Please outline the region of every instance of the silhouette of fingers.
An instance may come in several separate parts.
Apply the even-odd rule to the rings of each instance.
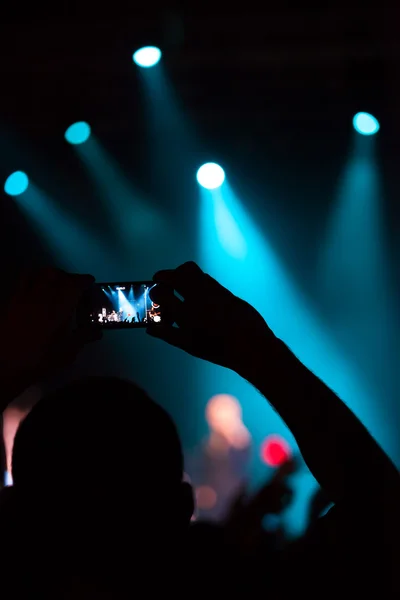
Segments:
[[[62,271],[52,270],[46,270],[38,281],[38,283],[33,292],[37,298],[36,303],[40,304],[47,315],[46,322],[46,327],[49,331],[58,329],[58,327],[70,320],[84,291],[94,283],[94,278],[89,275],[82,275],[68,274]],[[57,310],[53,310],[56,305]]]
[[[21,283],[25,288],[30,287],[30,296],[38,300],[42,303],[50,303],[50,298],[57,297],[57,304],[67,305],[73,301],[78,300],[83,291],[96,281],[91,275],[86,275],[70,274],[58,269],[52,268],[46,268],[40,270],[32,280],[28,275],[23,278]]]
[[[91,275],[82,275],[62,273],[56,284],[59,292],[62,296],[62,301],[64,305],[70,306],[70,305],[74,306],[80,298],[83,292],[93,284],[95,280]]]
[[[161,306],[163,323],[172,325],[174,323],[180,326],[184,326],[186,321],[187,308],[184,303],[175,295],[173,289],[169,286],[160,284],[151,289],[150,296],[153,301]]]
[[[149,324],[146,329],[146,333],[152,337],[160,339],[168,343],[173,346],[189,352],[189,346],[187,342],[187,338],[184,332],[180,329],[176,327],[159,325],[153,324]]]
[[[173,270],[166,270],[157,272],[154,276],[153,280],[158,283],[163,283],[170,286],[180,294],[184,298],[190,298],[201,292],[200,289],[205,276],[203,272],[197,264],[193,262],[187,262]]]
[[[31,289],[34,282],[37,276],[37,270],[31,269],[25,269],[19,276],[15,284],[15,292],[20,295],[25,294]]]
[[[167,305],[175,296],[173,288],[167,285],[161,283],[159,284],[155,284],[150,290],[150,299],[154,302],[160,305]]]

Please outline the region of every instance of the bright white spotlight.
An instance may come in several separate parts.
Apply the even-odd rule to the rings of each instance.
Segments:
[[[135,64],[143,68],[149,68],[155,66],[160,61],[162,54],[160,49],[156,47],[152,46],[147,46],[137,50],[133,55],[133,60]]]
[[[353,125],[355,130],[362,135],[368,136],[376,134],[379,131],[380,127],[378,120],[372,115],[368,113],[364,112],[359,112],[354,116],[353,121]]]
[[[223,169],[218,164],[214,163],[206,163],[199,168],[197,172],[197,180],[200,185],[205,188],[210,190],[218,188],[222,185],[225,179],[225,173]]]

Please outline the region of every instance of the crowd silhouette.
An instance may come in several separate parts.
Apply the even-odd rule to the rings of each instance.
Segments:
[[[236,372],[260,391],[260,402],[268,401],[292,431],[304,460],[320,486],[310,505],[308,529],[303,537],[289,541],[282,527],[268,532],[261,526],[265,514],[277,515],[291,502],[290,475],[297,470],[298,458],[290,459],[277,469],[273,478],[254,495],[241,488],[222,522],[192,521],[195,494],[185,478],[183,452],[176,428],[169,415],[133,382],[111,377],[92,377],[69,383],[40,400],[22,421],[15,436],[12,458],[13,485],[0,491],[1,594],[5,598],[153,598],[157,595],[226,597],[262,594],[268,598],[309,596],[356,597],[377,594],[379,598],[398,597],[400,476],[395,466],[354,414],[324,383],[304,366],[272,331],[258,312],[206,274],[191,261],[173,269],[155,273],[154,301],[162,305],[167,325],[148,323],[147,333],[194,356]],[[24,278],[3,319],[0,358],[2,391],[1,412],[24,390],[70,364],[84,345],[101,340],[101,333],[94,327],[72,330],[71,319],[82,295],[93,282],[92,276],[68,274],[55,269],[45,269]],[[18,315],[26,313],[29,298],[29,311],[41,310],[49,316],[45,321],[26,320],[19,326]]]

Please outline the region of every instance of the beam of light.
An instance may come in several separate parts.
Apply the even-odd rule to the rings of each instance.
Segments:
[[[102,288],[103,293],[104,293],[111,302],[116,306],[116,298],[115,293],[112,292],[111,288],[107,289],[108,288]]]
[[[143,95],[143,104],[148,138],[151,142],[148,147],[148,162],[153,192],[165,200],[169,206],[178,206],[180,211],[192,189],[191,164],[187,161],[197,156],[200,150],[199,135],[193,128],[191,121],[187,117],[184,106],[164,68],[154,69],[140,69],[141,91]],[[172,173],[180,173],[180,177],[172,177]]]
[[[221,187],[224,182],[225,178],[225,173],[221,166],[215,163],[211,162],[203,165],[198,169],[196,177],[199,185],[207,189],[212,190]]]
[[[135,303],[135,298],[133,286],[131,285],[129,290],[127,298],[129,303],[132,305],[136,304]]]
[[[98,278],[102,277],[101,273],[109,274],[114,263],[112,253],[105,247],[104,242],[100,243],[92,233],[80,225],[69,213],[62,209],[60,203],[35,185],[31,184],[26,192],[19,197],[18,205],[25,213],[49,248],[54,254],[60,267],[77,272],[84,272],[95,273]]]
[[[4,186],[4,190],[8,195],[13,196],[18,196],[24,193],[28,189],[29,183],[29,179],[27,175],[22,171],[16,171],[10,175],[6,180]]]
[[[161,50],[154,46],[146,46],[135,51],[132,57],[133,60],[136,65],[143,68],[149,68],[153,67],[158,64],[162,56]]]
[[[85,143],[89,138],[91,133],[91,129],[88,123],[81,121],[82,122],[77,122],[68,127],[65,133],[65,138],[67,142],[73,145],[79,145]]]
[[[142,252],[144,241],[148,244],[149,240],[162,235],[166,229],[164,219],[150,200],[143,198],[142,194],[135,190],[132,184],[126,177],[117,163],[102,147],[92,134],[86,145],[76,146],[76,150],[98,190],[99,194],[99,199],[110,223],[114,227],[117,239],[131,252],[136,250]]]
[[[368,113],[364,112],[358,112],[353,118],[353,126],[356,131],[360,134],[366,136],[374,135],[379,131],[380,127],[378,120],[372,115]]]
[[[132,316],[136,316],[136,307],[132,304],[130,303],[122,290],[118,290],[118,311],[122,310],[123,315],[123,319],[129,318],[128,317],[128,315]]]
[[[137,319],[138,307],[135,296],[134,291],[133,285],[131,285],[128,292],[127,296],[127,300],[129,304],[133,307],[133,312],[130,314]],[[139,317],[140,319],[140,314]]]
[[[318,269],[319,285],[332,332],[338,344],[348,349],[368,388],[368,398],[357,407],[357,412],[379,442],[394,459],[398,451],[396,442],[397,436],[394,422],[387,420],[384,407],[378,398],[385,389],[385,406],[398,395],[392,387],[393,373],[397,372],[396,346],[397,330],[396,309],[393,305],[393,298],[389,249],[386,244],[385,224],[383,218],[384,204],[378,166],[374,154],[375,139],[356,135],[354,148],[346,162],[334,205],[322,243]]]
[[[215,233],[218,239],[218,243],[225,252],[234,259],[245,259],[247,252],[247,244],[238,221],[233,215],[231,210],[224,199],[224,195],[219,188],[210,193],[205,192],[203,195],[204,202],[211,204],[212,208],[215,228]]]
[[[310,303],[296,286],[290,273],[281,262],[265,234],[261,233],[246,209],[247,203],[237,197],[229,182],[225,181],[224,186],[218,190],[210,191],[200,188],[200,217],[199,260],[203,269],[233,292],[253,305],[264,317],[274,333],[285,342],[307,367],[314,372],[343,398],[352,402],[352,408],[356,411],[368,401],[368,394],[355,368],[337,348],[326,325],[319,320]],[[273,431],[286,440],[296,454],[297,445],[292,435],[276,413],[265,403],[261,402],[257,393],[243,380],[238,381],[230,371],[221,371],[212,365],[205,365],[202,375],[202,388],[207,398],[214,393],[217,386],[242,399],[244,422],[251,432],[255,445],[259,445],[269,432]],[[301,472],[293,479],[296,491],[294,504],[287,511],[287,527],[294,533],[300,533],[305,524],[309,499],[315,487],[315,481],[309,473]],[[252,469],[255,480],[261,484],[265,476],[265,466],[259,457],[253,460]],[[221,218],[221,202],[231,225],[227,229],[226,220]],[[224,305],[217,309],[224,315]],[[229,228],[233,234],[229,242]],[[239,325],[232,322],[232,330]]]

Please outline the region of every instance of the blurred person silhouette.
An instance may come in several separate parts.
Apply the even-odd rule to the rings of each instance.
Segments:
[[[306,368],[271,330],[258,312],[250,305],[230,292],[190,261],[175,269],[160,271],[153,277],[158,286],[153,290],[155,298],[174,326],[148,327],[148,333],[194,356],[231,369],[254,385],[280,415],[293,434],[308,468],[335,505],[319,522],[318,527],[297,546],[295,552],[283,553],[280,564],[273,574],[269,573],[268,581],[283,593],[297,592],[320,593],[328,586],[330,593],[367,594],[372,592],[398,595],[399,533],[400,478],[396,467],[353,413],[322,381]],[[217,309],[224,305],[223,316]]]
[[[205,413],[209,429],[209,433],[199,446],[185,456],[186,467],[196,491],[197,518],[218,521],[225,518],[233,499],[242,488],[248,476],[251,447],[251,435],[242,420],[242,411],[239,401],[229,394],[217,394],[208,400]]]

